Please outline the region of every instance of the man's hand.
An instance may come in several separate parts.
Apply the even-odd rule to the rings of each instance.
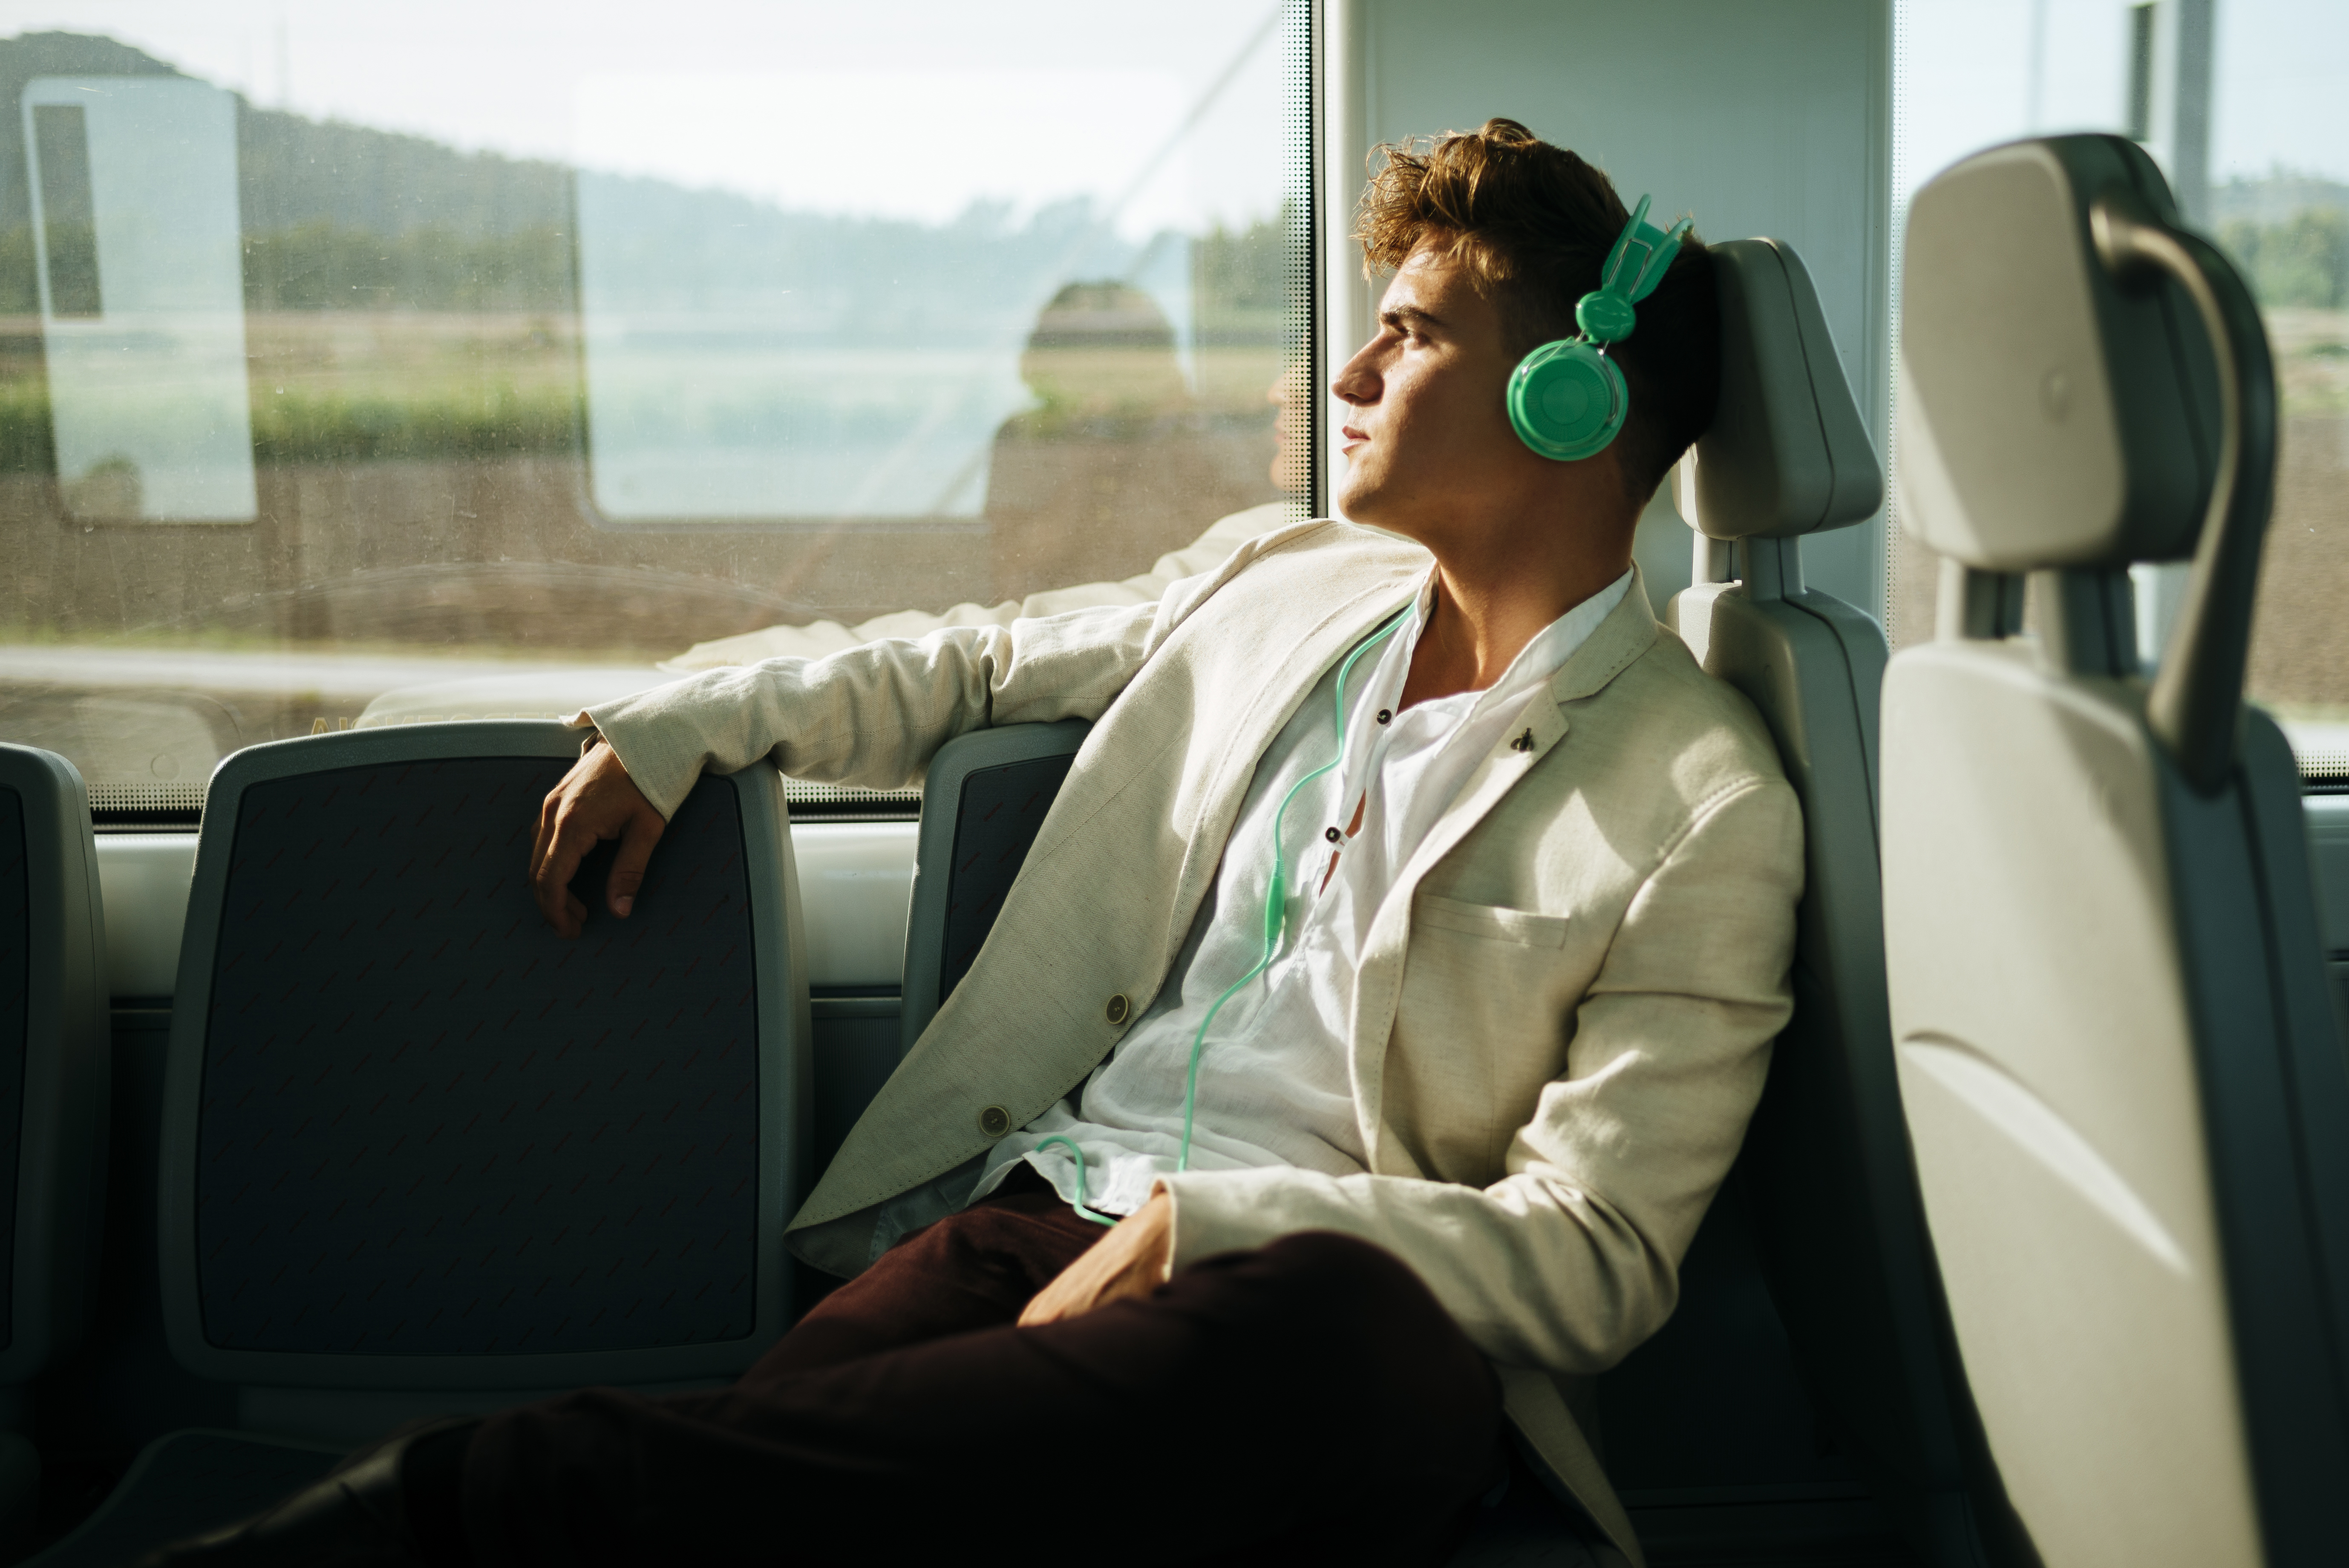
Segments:
[[[1173,1201],[1162,1189],[1139,1210],[1111,1229],[1030,1302],[1018,1321],[1024,1327],[1065,1320],[1120,1299],[1143,1297],[1165,1280],[1173,1243]]]
[[[587,907],[569,891],[582,860],[598,841],[618,839],[621,845],[606,882],[606,905],[616,917],[628,917],[654,846],[666,828],[665,820],[638,789],[608,744],[598,739],[544,799],[537,826],[529,872],[533,896],[547,923],[566,938],[576,937],[585,926]]]

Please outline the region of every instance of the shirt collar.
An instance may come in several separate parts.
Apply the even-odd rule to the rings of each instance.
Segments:
[[[1525,645],[1492,686],[1480,694],[1473,707],[1505,700],[1554,676],[1626,597],[1633,579],[1633,572],[1628,571],[1549,624]],[[1413,650],[1427,624],[1433,607],[1435,572],[1431,566],[1415,599],[1408,647]],[[1410,651],[1399,650],[1403,655],[1395,663],[1407,671]]]

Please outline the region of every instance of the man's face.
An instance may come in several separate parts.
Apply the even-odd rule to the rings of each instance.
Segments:
[[[1340,438],[1348,461],[1339,490],[1339,506],[1347,517],[1431,542],[1445,531],[1445,524],[1538,492],[1549,465],[1524,446],[1508,425],[1506,384],[1516,362],[1498,312],[1463,271],[1423,246],[1406,259],[1381,298],[1379,331],[1334,379],[1332,391],[1348,405]]]

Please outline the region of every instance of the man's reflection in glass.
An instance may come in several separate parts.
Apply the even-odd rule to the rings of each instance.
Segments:
[[[817,657],[881,637],[913,638],[944,625],[996,624],[1093,605],[1148,602],[1174,582],[1211,569],[1242,542],[1302,515],[1309,474],[1309,368],[1302,355],[1292,355],[1264,394],[1276,407],[1268,466],[1260,435],[1240,444],[1213,428],[1184,386],[1166,319],[1149,297],[1116,283],[1069,284],[1044,310],[1021,363],[1040,407],[1009,419],[998,435],[985,511],[995,536],[997,583],[1059,583],[991,604],[961,603],[941,612],[903,610],[851,626],[831,621],[761,630],[698,645],[660,667],[678,674],[781,656]],[[1226,512],[1195,537],[1189,531],[1218,496],[1262,495],[1266,480],[1280,497]],[[1164,551],[1145,572],[1130,573],[1154,550]]]

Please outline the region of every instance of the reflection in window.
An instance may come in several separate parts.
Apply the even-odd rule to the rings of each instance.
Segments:
[[[595,79],[580,92],[580,143],[630,163],[689,167],[707,150],[713,183],[733,176],[763,188],[753,195],[583,170],[578,187],[581,295],[593,493],[600,514],[612,522],[980,519],[999,435],[1040,396],[1019,361],[1040,315],[1073,280],[1105,280],[1155,300],[1163,346],[1183,366],[1183,397],[1152,391],[1153,413],[1174,413],[1197,382],[1190,236],[1163,223],[1188,217],[1181,83],[1164,75],[1124,69],[1092,75],[1018,71],[872,80],[862,104],[843,101],[836,85],[781,75]],[[730,166],[742,144],[790,149],[814,100],[861,119],[885,102],[885,136],[919,155],[886,178],[843,190],[828,150],[799,149],[756,170]],[[1108,188],[1031,206],[1002,197],[1000,166],[978,148],[1085,149],[1083,170]],[[1149,432],[1098,429],[1092,438],[1132,445]]]
[[[28,184],[35,206],[47,391],[59,490],[68,516],[90,521],[248,521],[255,513],[239,244],[233,99],[198,82],[106,77],[44,77],[26,84]]]
[[[1027,401],[1015,368],[1021,335],[1056,278],[1105,247],[1082,203],[1045,211],[1019,224],[975,218],[936,227],[789,211],[728,195],[588,172],[578,181],[581,300],[594,497],[603,517],[616,521],[976,518],[992,432]]]

